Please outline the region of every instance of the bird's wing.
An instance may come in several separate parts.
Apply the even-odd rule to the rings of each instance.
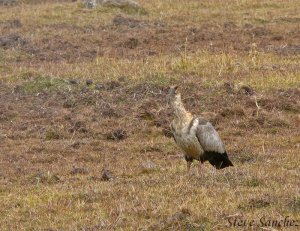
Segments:
[[[211,123],[201,118],[198,118],[198,124],[196,132],[196,136],[204,151],[210,152],[225,153],[225,149],[222,141],[216,130],[214,128]]]

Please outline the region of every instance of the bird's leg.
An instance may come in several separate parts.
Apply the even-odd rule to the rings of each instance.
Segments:
[[[193,161],[187,161],[187,173],[189,174],[192,162]]]
[[[194,158],[189,157],[191,156],[185,155],[185,159],[187,163],[187,173],[191,172],[190,171],[191,166],[193,159]]]

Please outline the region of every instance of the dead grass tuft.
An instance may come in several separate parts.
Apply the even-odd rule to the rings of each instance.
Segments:
[[[122,140],[127,138],[127,134],[126,131],[122,130],[123,129],[118,129],[118,130],[111,132],[106,135],[106,138],[110,140],[116,140],[114,141]]]
[[[55,184],[60,182],[61,181],[59,177],[55,174],[53,174],[49,172],[40,172],[35,174],[34,174],[28,177],[27,180],[32,184],[40,184],[38,183],[47,184]]]

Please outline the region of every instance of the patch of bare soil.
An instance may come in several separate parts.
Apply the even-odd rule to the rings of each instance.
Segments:
[[[126,17],[125,17],[121,15],[116,15],[118,16],[115,16],[112,22],[113,25],[116,26],[127,26],[131,28],[139,27],[140,28],[148,25],[148,23],[134,18]]]
[[[266,49],[268,51],[274,52],[281,55],[299,55],[300,53],[300,45],[298,44],[287,44],[289,45],[284,44],[284,45],[277,46],[271,45],[267,46]]]
[[[37,59],[42,62],[43,61],[52,62],[56,62],[64,60],[69,61],[74,61],[78,59],[87,60],[92,60],[97,57],[97,53],[96,46],[88,46],[88,47],[83,44],[84,40],[80,41],[66,39],[64,35],[62,36],[54,36],[56,37],[42,39],[41,41],[33,41],[24,48],[24,51],[32,55]]]
[[[17,34],[8,34],[10,35],[0,37],[0,47],[4,48],[5,49],[12,48],[25,45],[26,41],[26,40],[19,35]]]
[[[22,24],[20,20],[18,19],[13,19],[15,20],[10,20],[2,21],[0,22],[0,26],[1,30],[2,28],[5,29],[17,28],[21,28],[22,26]]]

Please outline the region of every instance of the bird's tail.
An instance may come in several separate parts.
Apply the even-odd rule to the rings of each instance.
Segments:
[[[210,153],[210,158],[208,159],[209,163],[213,165],[216,169],[222,169],[230,166],[234,166],[231,161],[230,161],[226,152],[222,153],[221,153],[214,152]]]

